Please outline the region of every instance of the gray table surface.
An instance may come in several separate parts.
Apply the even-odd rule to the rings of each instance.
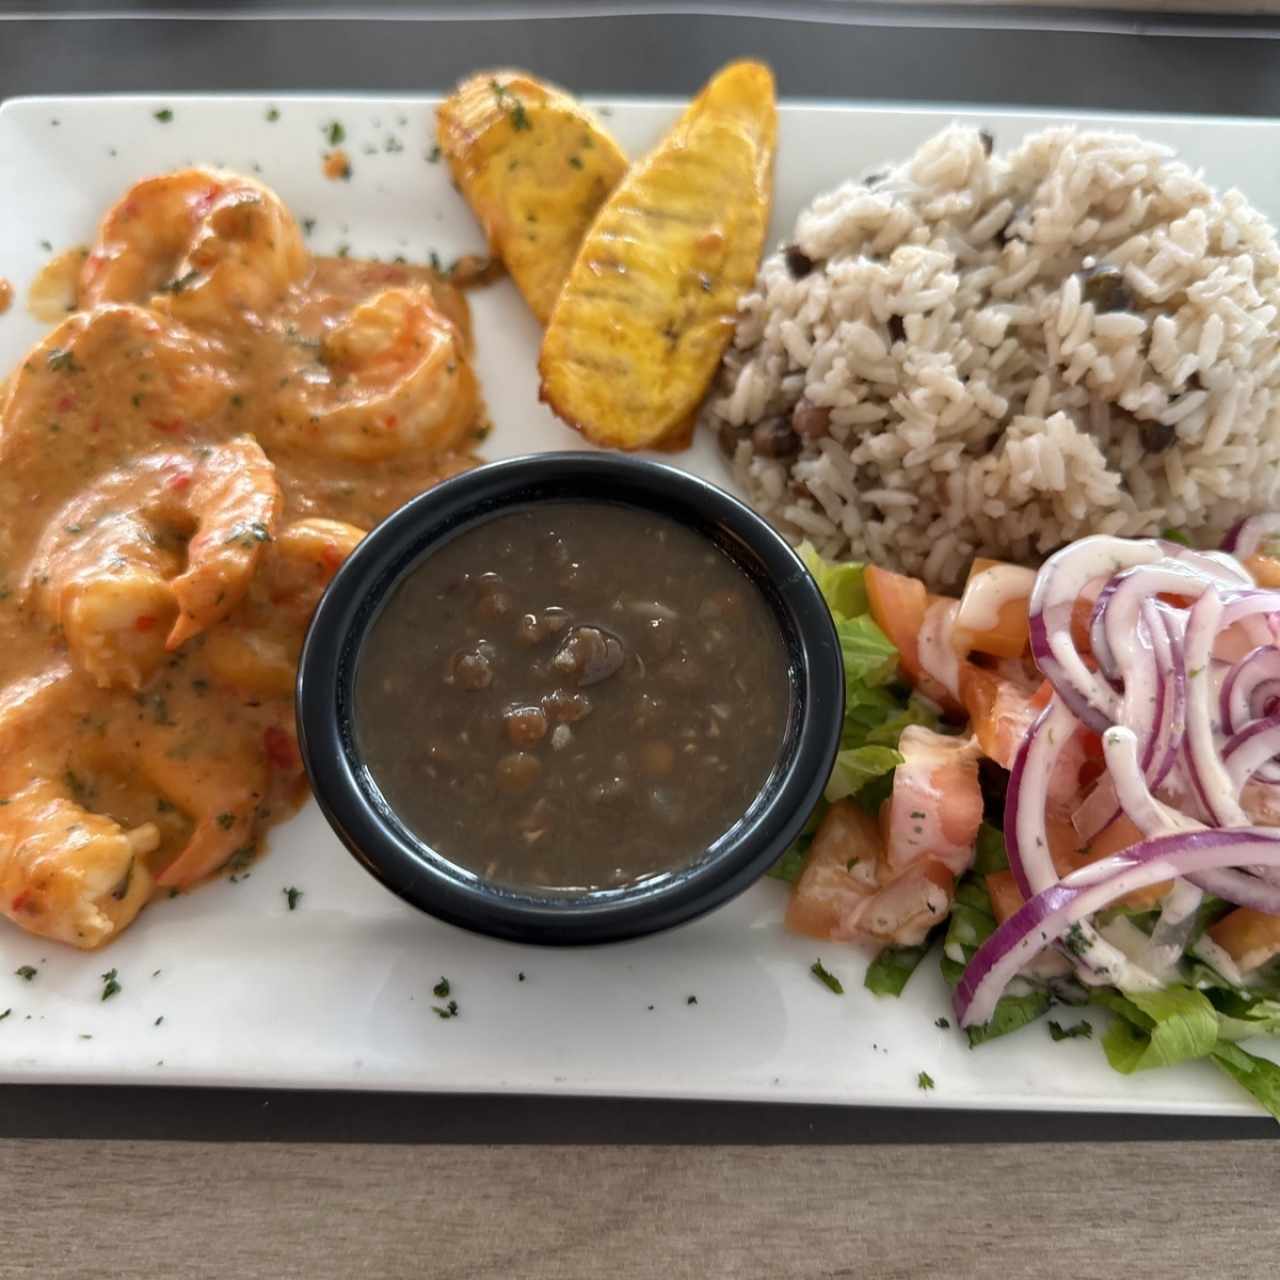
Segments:
[[[952,1275],[1077,1275],[1117,1269],[1127,1276],[1274,1275],[1273,1205],[1280,1180],[1278,1148],[1218,1140],[1273,1135],[1270,1121],[1020,1115],[584,1100],[11,1086],[0,1091],[0,1275],[402,1275],[598,1276],[603,1253],[620,1276],[908,1276],[946,1267]],[[116,4],[147,17],[92,18],[82,3],[47,6],[39,17],[14,16],[27,6],[0,1],[0,94],[220,89],[434,91],[481,63],[524,65],[585,92],[687,94],[721,62],[742,53],[766,56],[787,96],[1280,115],[1280,40],[1268,19],[1044,10],[1021,12],[811,4],[781,20],[748,2],[732,13],[547,16],[548,4],[516,17],[480,0],[466,7],[381,3],[376,17],[279,15],[297,4],[203,6]]]

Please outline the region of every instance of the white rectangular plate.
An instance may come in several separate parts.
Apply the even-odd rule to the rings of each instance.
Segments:
[[[582,952],[524,948],[469,935],[419,914],[384,891],[350,859],[312,805],[271,835],[268,854],[247,877],[153,905],[123,939],[99,954],[79,954],[0,925],[0,1050],[0,1079],[51,1082],[162,1083],[550,1093],[972,1107],[1254,1114],[1250,1101],[1205,1064],[1125,1078],[1110,1071],[1096,1042],[1051,1043],[1043,1025],[971,1052],[958,1032],[934,1027],[951,1010],[935,960],[922,965],[902,1000],[878,999],[862,988],[862,955],[783,932],[784,889],[767,881],[703,920],[651,939]],[[205,98],[21,99],[0,108],[0,273],[14,282],[19,301],[0,321],[0,370],[7,371],[42,332],[20,302],[48,251],[88,241],[98,216],[132,181],[156,171],[202,161],[262,174],[300,218],[316,219],[310,242],[317,251],[446,260],[483,244],[442,163],[432,163],[431,99]],[[1058,116],[789,104],[782,108],[772,246],[814,195],[912,148],[954,117],[987,124],[1003,147]],[[536,402],[537,326],[508,282],[472,294],[481,378],[496,427],[486,446],[491,457],[583,444]],[[1219,186],[1240,185],[1263,211],[1280,216],[1280,167],[1258,161],[1280,152],[1280,123],[1194,118],[1094,118],[1095,125],[1130,128],[1171,144]],[[633,155],[650,145],[680,110],[673,102],[613,102],[608,123]],[[354,171],[350,182],[325,180],[320,169],[328,124],[341,121]],[[704,440],[675,461],[723,484],[727,479],[714,447]],[[461,1015],[445,1022],[433,1014],[431,986],[448,975]],[[837,999],[807,971],[818,955],[846,986]],[[124,990],[103,1003],[101,973],[114,966]],[[291,913],[282,890],[292,884],[305,894]],[[937,1083],[928,1095],[916,1088],[922,1070]],[[27,963],[39,971],[29,983],[12,972]]]

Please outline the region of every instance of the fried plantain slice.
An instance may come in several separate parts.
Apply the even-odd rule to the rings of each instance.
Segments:
[[[773,76],[766,66],[745,60],[727,66],[712,79],[656,148],[632,168],[601,210],[583,242],[548,324],[540,356],[541,396],[561,418],[598,444],[626,449],[681,445],[733,331],[738,301],[754,280],[768,224],[777,121]]]
[[[492,252],[500,256],[535,316],[545,325],[586,232],[602,204],[626,172],[628,160],[616,142],[591,115],[564,91],[517,70],[482,71],[463,82],[437,109],[437,140],[455,181],[483,227]]]

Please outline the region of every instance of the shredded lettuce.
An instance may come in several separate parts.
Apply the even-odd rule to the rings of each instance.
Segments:
[[[799,546],[797,553],[815,580],[830,610],[841,617],[854,617],[870,613],[864,578],[864,565],[859,562],[837,562],[829,561],[820,556],[812,545],[806,541]]]
[[[1202,993],[1177,983],[1159,991],[1130,993],[1127,997],[1110,988],[1097,988],[1092,997],[1094,1001],[1118,1015],[1102,1038],[1102,1047],[1112,1068],[1125,1074],[1209,1056],[1218,1042],[1217,1017],[1212,1005]]]
[[[976,950],[996,929],[996,920],[985,884],[986,875],[1008,869],[1008,858],[1003,836],[997,828],[984,823],[979,827],[973,867],[958,883],[940,960],[941,972],[950,986],[956,985]],[[988,1022],[965,1029],[972,1048],[1011,1033],[1039,1019],[1052,1007],[1054,1000],[1049,991],[1038,989],[1002,996]]]
[[[1210,1055],[1214,1064],[1245,1088],[1273,1118],[1280,1120],[1280,1065],[1270,1060],[1251,1053],[1232,1043],[1223,1043]]]
[[[837,563],[825,560],[806,542],[797,551],[816,581],[831,612],[840,645],[845,678],[845,710],[840,747],[823,799],[802,836],[771,869],[771,876],[791,882],[798,880],[812,836],[828,804],[851,796],[876,809],[891,788],[892,772],[903,759],[895,748],[903,729],[909,724],[937,724],[936,713],[898,681],[898,652],[870,615],[862,563]]]
[[[882,949],[868,967],[863,985],[877,995],[900,996],[910,978],[933,945],[933,939],[929,938],[919,946],[888,946]]]
[[[986,1023],[965,1028],[971,1048],[1011,1033],[1040,1019],[1052,1007],[1053,999],[1047,991],[1037,989],[1021,994],[1005,994],[999,1000],[990,1020]]]
[[[898,653],[894,646],[868,613],[852,616],[837,616],[833,608],[833,613],[844,666],[846,683],[874,687],[882,686],[894,679],[898,670]]]
[[[825,799],[831,803],[856,794],[869,782],[889,773],[904,761],[901,753],[889,747],[868,745],[840,751],[837,755],[825,792]]]
[[[1110,989],[1097,989],[1090,998],[1117,1015],[1101,1042],[1111,1067],[1126,1074],[1206,1057],[1250,1092],[1273,1117],[1280,1121],[1280,1065],[1242,1049],[1237,1039],[1280,1031],[1280,1003],[1241,995],[1234,999],[1211,1000],[1208,994],[1177,983],[1159,991],[1123,994]]]

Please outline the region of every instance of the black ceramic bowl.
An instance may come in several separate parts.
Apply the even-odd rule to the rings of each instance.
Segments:
[[[843,669],[835,629],[819,590],[791,548],[763,519],[721,489],[669,466],[615,454],[586,452],[542,454],[490,464],[448,480],[400,508],[366,537],[340,569],[317,608],[302,652],[297,691],[299,740],[306,769],[324,814],[343,842],[366,869],[400,897],[436,917],[479,932],[523,942],[558,945],[602,943],[654,932],[699,915],[743,890],[764,872],[796,837],[820,797],[838,746],[844,699]],[[396,584],[416,563],[458,533],[499,513],[530,504],[566,498],[616,502],[663,513],[706,535],[758,585],[774,613],[788,653],[789,704],[784,739],[774,769],[744,816],[691,864],[655,881],[590,893],[522,892],[487,882],[431,849],[398,819],[363,762],[353,729],[353,682],[363,638]]]

